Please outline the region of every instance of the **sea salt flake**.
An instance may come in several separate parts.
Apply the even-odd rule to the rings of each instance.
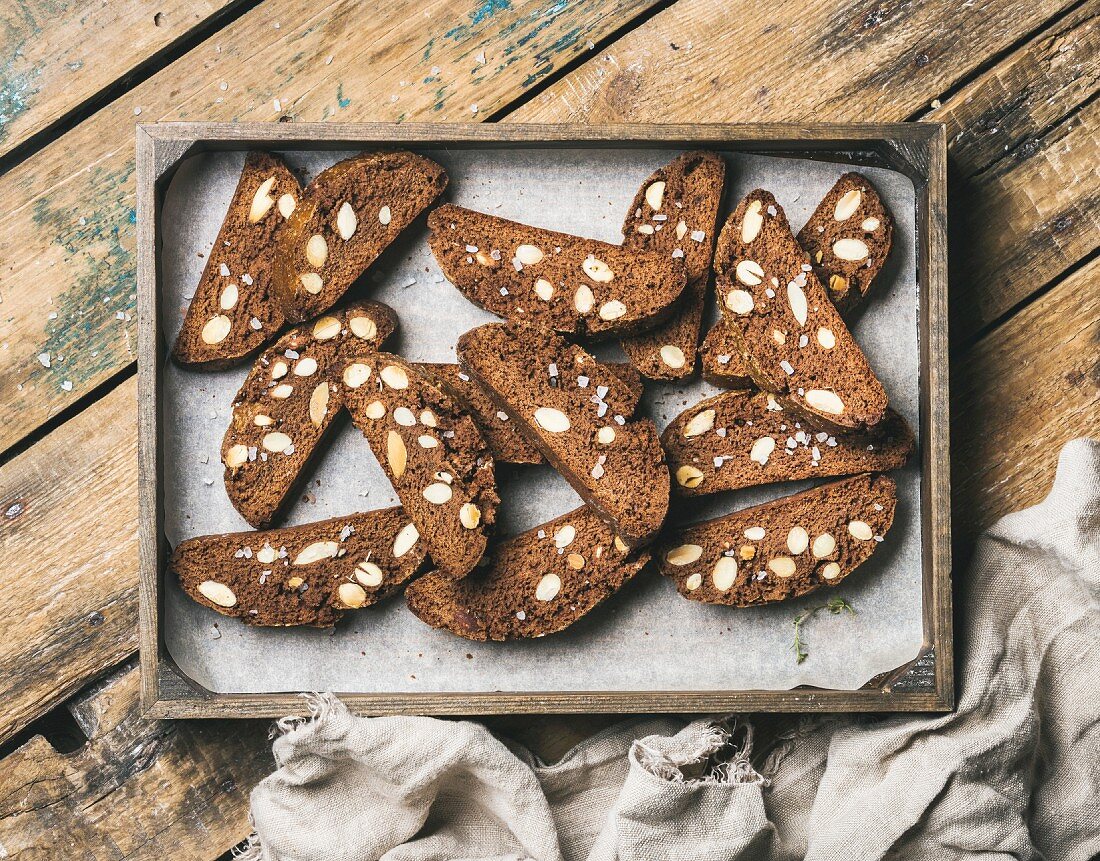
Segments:
[[[219,267],[219,274],[226,277],[230,276],[230,271],[226,263],[222,262]]]
[[[697,242],[702,242],[705,238],[705,232],[701,230],[694,230],[690,235],[693,240]]]

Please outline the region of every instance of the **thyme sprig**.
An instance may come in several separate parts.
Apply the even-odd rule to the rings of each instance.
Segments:
[[[803,629],[805,623],[822,610],[828,610],[831,614],[836,615],[846,611],[854,615],[856,612],[853,606],[845,599],[839,596],[831,597],[825,604],[809,608],[798,613],[793,620],[794,632],[793,649],[796,655],[797,664],[803,663],[809,655]]]

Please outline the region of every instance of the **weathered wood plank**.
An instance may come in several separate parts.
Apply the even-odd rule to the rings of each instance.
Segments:
[[[140,718],[138,671],[131,664],[70,702],[68,708],[90,739],[83,747],[69,754],[60,754],[39,735],[0,762],[0,857],[26,861],[54,861],[59,858],[95,861],[162,861],[166,859],[212,861],[249,834],[248,795],[255,783],[274,768],[264,723],[255,721],[149,722]]]
[[[962,288],[952,309],[952,326],[962,336],[968,335],[1007,311],[1100,247],[1100,102],[1092,102],[979,175],[954,185],[952,230],[953,264],[950,282]],[[1093,55],[1100,62],[1100,51]]]
[[[508,118],[522,121],[671,122],[837,121],[844,122],[904,120],[971,73],[978,65],[1012,45],[1039,24],[1073,5],[1063,0],[1002,0],[998,2],[960,4],[951,0],[932,0],[922,3],[807,3],[800,0],[778,0],[747,15],[743,5],[714,3],[709,0],[682,0],[613,44]]]
[[[419,0],[388,3],[384,17],[371,18],[355,0],[268,0],[0,178],[0,260],[0,401],[7,407],[0,416],[0,452],[79,396],[133,361],[134,325],[134,122],[165,120],[324,120],[479,119],[504,106],[563,63],[649,7],[656,0],[586,0],[549,4],[536,0],[471,0],[450,4]]]
[[[919,4],[878,4],[860,14],[848,6],[779,3],[765,14],[746,16],[739,7],[685,0],[635,30],[507,118],[528,121],[710,120],[717,121],[792,120],[897,121],[916,114],[990,55],[1007,46],[1068,4],[1013,2],[957,5],[946,0]],[[1086,256],[1097,246],[1100,180],[1094,96],[1100,87],[1100,2],[1088,0],[968,84],[927,118],[947,123],[951,161],[951,243],[957,252],[952,269],[952,336],[961,342]],[[754,45],[751,64],[744,63],[744,45]],[[811,69],[815,86],[807,87],[805,69]]]
[[[136,380],[130,380],[0,469],[0,628],[6,640],[0,658],[0,742],[83,686],[91,678],[122,660],[135,649],[137,616]]]
[[[61,3],[50,0],[15,0],[0,7],[0,156],[17,146],[183,37],[214,14],[234,4],[238,0],[165,0],[154,6],[142,0],[85,0]]]
[[[964,543],[1002,515],[1038,503],[1050,489],[1060,447],[1070,439],[1085,436],[1096,438],[1100,420],[1100,265],[1100,257],[1094,259],[977,343],[954,363],[952,373],[954,534]]]
[[[1100,236],[1100,161],[1097,157],[1097,107],[1093,99],[1100,87],[1100,0],[1089,0],[962,89],[947,103],[927,114],[926,118],[947,123],[951,158],[952,282],[957,288],[952,309],[952,332],[962,341],[1095,250]]]

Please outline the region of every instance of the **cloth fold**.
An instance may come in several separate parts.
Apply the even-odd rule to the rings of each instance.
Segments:
[[[1077,440],[1064,447],[1053,489],[1042,504],[1004,518],[980,540],[969,571],[958,586],[962,622],[957,632],[958,704],[954,714],[860,718],[833,716],[801,718],[766,751],[753,751],[754,731],[780,719],[770,715],[693,721],[663,718],[629,720],[583,742],[555,764],[544,764],[522,747],[501,741],[480,724],[411,717],[356,718],[331,694],[310,698],[310,719],[281,721],[274,749],[278,769],[252,792],[253,837],[244,857],[269,861],[432,861],[447,859],[567,861],[798,859],[1088,859],[1100,854],[1100,705],[1093,686],[1100,646],[1100,441]]]

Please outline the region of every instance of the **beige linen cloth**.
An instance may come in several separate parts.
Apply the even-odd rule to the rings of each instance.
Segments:
[[[585,741],[553,766],[541,763],[525,750],[497,739],[479,724],[422,718],[356,718],[331,695],[311,698],[312,718],[282,721],[274,749],[278,770],[253,791],[254,835],[245,856],[266,861],[457,861],[461,859],[622,859],[718,861],[737,859],[1089,859],[1100,853],[1100,699],[1097,694],[1100,641],[1100,442],[1079,440],[1064,447],[1053,489],[1043,504],[1005,518],[982,538],[961,589],[958,708],[950,715],[803,718],[763,757],[752,754],[752,725],[744,719],[687,723],[673,718],[632,720]],[[780,718],[753,716],[760,728]]]

